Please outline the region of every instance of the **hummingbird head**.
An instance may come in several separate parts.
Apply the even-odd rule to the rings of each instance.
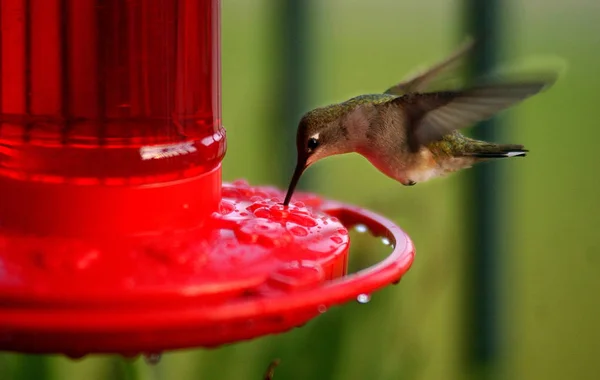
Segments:
[[[299,122],[296,139],[297,155],[297,164],[284,201],[284,205],[287,206],[298,182],[304,170],[317,161],[323,158],[336,154],[349,152],[348,145],[347,133],[340,121],[340,117],[343,113],[343,109],[335,106],[330,106],[313,110],[305,114]]]

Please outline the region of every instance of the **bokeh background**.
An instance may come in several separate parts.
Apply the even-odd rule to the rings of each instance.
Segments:
[[[490,163],[500,175],[502,234],[495,259],[494,325],[495,349],[487,362],[478,362],[472,354],[473,331],[471,243],[473,239],[472,170],[407,189],[382,175],[357,154],[330,158],[309,169],[303,188],[377,211],[401,225],[417,245],[415,264],[400,284],[375,293],[369,304],[349,304],[331,309],[303,327],[279,336],[270,336],[213,350],[188,350],[165,354],[158,365],[149,366],[142,359],[128,360],[111,356],[97,356],[74,361],[59,356],[41,357],[0,353],[0,379],[138,379],[219,380],[260,379],[272,358],[282,359],[274,379],[506,379],[517,380],[600,379],[600,216],[598,96],[600,85],[600,3],[595,0],[509,0],[501,2],[500,43],[502,58],[509,61],[541,56],[559,56],[568,62],[568,70],[551,90],[502,115],[499,136],[503,142],[524,143],[532,152],[527,158]],[[294,118],[309,108],[341,101],[358,94],[382,91],[419,67],[439,60],[456,47],[464,35],[466,1],[456,0],[311,0],[306,4],[305,31],[296,38],[286,0],[224,0],[222,16],[223,112],[229,147],[224,164],[224,180],[244,178],[254,184],[288,185],[293,148]],[[353,269],[371,265],[388,252],[383,245],[365,236],[353,235]],[[290,79],[289,70],[298,70],[300,77]]]

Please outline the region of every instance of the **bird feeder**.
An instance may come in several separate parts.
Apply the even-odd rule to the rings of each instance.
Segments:
[[[243,181],[222,184],[221,163],[226,151],[226,136],[221,120],[220,46],[220,2],[216,0],[147,0],[135,1],[49,0],[45,1],[1,0],[0,80],[0,350],[36,353],[63,353],[75,358],[91,353],[117,353],[128,355],[189,347],[211,347],[288,330],[305,323],[332,306],[359,298],[400,279],[413,262],[414,248],[409,238],[393,223],[369,211],[299,192],[288,208],[282,205],[283,192],[277,188],[252,186]],[[350,227],[360,224],[393,243],[394,251],[378,265],[347,275]]]

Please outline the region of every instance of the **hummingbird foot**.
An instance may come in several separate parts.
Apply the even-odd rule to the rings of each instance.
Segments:
[[[410,180],[404,185],[409,186],[413,186],[417,183],[414,181]]]

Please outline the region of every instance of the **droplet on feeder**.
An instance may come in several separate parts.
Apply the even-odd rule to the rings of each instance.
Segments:
[[[367,294],[361,294],[357,296],[357,302],[362,304],[366,304],[367,303],[371,300],[371,296]]]
[[[160,352],[154,352],[152,353],[144,353],[143,356],[146,363],[150,365],[158,365],[162,357],[162,353]]]
[[[341,237],[337,236],[333,236],[329,238],[333,241],[333,242],[337,244],[341,244],[343,241]]]
[[[366,225],[362,224],[358,224],[356,225],[355,226],[355,230],[360,233],[364,233],[368,231],[368,229]]]

